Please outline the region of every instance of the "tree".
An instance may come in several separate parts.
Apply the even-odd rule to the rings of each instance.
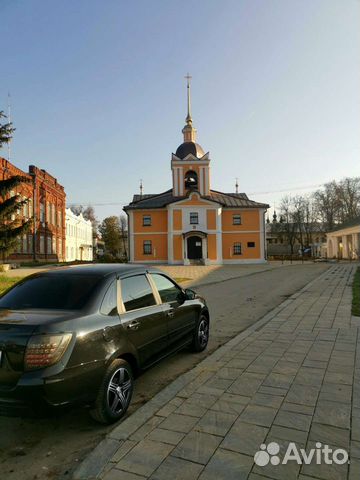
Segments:
[[[83,213],[84,207],[81,205],[72,205],[70,208],[70,209],[74,214],[78,216],[79,215],[81,214],[79,213]]]
[[[0,111],[0,147],[1,147],[5,144],[9,143],[12,137],[12,135],[15,130],[13,127],[11,122],[1,123],[1,119],[3,118],[7,118],[3,111]]]
[[[287,196],[282,199],[280,207],[281,215],[282,220],[281,225],[282,230],[284,231],[285,237],[290,247],[291,254],[295,253],[294,252],[294,247],[296,239],[297,230],[297,226],[295,214],[293,206],[293,200],[291,196]]]
[[[121,229],[120,224],[119,217],[115,216],[111,216],[106,218],[105,218],[99,227],[99,231],[105,244],[105,250],[114,257],[118,257],[120,253],[122,244],[121,237]]]
[[[353,219],[360,215],[360,177],[356,177],[350,178],[348,177],[338,182],[334,181],[325,184],[323,188],[318,190],[314,194],[314,199],[318,220],[322,223],[324,231],[330,231],[337,225]]]
[[[90,220],[92,224],[93,232],[96,234],[98,227],[99,223],[95,214],[95,210],[93,206],[89,205],[82,211],[83,216],[86,220]]]
[[[337,188],[337,192],[339,203],[341,207],[339,213],[339,221],[342,223],[346,221],[351,220],[360,215],[360,177],[356,177],[352,178],[347,177],[338,183]]]
[[[14,250],[19,237],[28,231],[31,225],[31,220],[26,221],[23,219],[16,218],[16,215],[23,205],[27,204],[29,200],[20,200],[20,195],[11,196],[11,192],[14,188],[23,183],[29,183],[32,181],[26,177],[18,176],[13,176],[8,179],[0,181],[0,195],[1,199],[0,208],[0,254],[3,262],[5,261],[5,257]]]
[[[125,215],[120,215],[119,219],[120,221],[120,226],[122,242],[124,257],[127,258],[127,240],[128,236],[127,229],[127,216]]]
[[[99,223],[95,214],[95,210],[93,206],[89,205],[86,208],[82,205],[72,205],[70,208],[72,212],[76,215],[78,215],[82,214],[85,220],[90,220],[92,224],[93,232],[94,236],[96,236],[97,231]]]

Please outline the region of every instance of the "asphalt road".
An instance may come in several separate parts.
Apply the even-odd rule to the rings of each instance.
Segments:
[[[163,361],[139,377],[136,382],[135,395],[129,411],[130,414],[170,382],[181,374],[190,369],[206,356],[235,335],[256,321],[284,300],[323,272],[329,266],[325,264],[305,264],[267,270],[195,289],[208,300],[212,320],[211,337],[207,351],[200,354],[195,354],[185,351]],[[1,477],[10,480],[29,480],[54,478],[58,480],[64,480],[71,477],[71,473],[77,465],[111,428],[96,424],[88,415],[87,409],[75,409],[52,418],[33,419],[0,417],[0,465]]]

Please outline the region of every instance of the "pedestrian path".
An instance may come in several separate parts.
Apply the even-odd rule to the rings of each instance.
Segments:
[[[351,285],[356,266],[340,264],[332,267],[300,291],[292,296],[254,325],[219,349],[192,370],[180,377],[127,419],[117,426],[93,452],[74,474],[75,479],[100,478],[104,480],[196,480],[218,480],[313,479],[333,480],[360,479],[360,369],[358,319],[351,316]],[[301,457],[284,462],[290,444],[294,445],[298,454],[302,448],[308,454],[313,449],[313,458],[307,465]],[[326,445],[335,454],[324,460],[325,454],[320,450]],[[339,449],[350,455],[349,463]]]
[[[279,268],[293,267],[296,265],[306,264],[310,269],[313,265],[313,262],[303,262],[299,261],[290,262],[272,261],[267,263],[255,264],[244,264],[222,265],[192,266],[194,265],[159,265],[158,268],[174,278],[182,278],[181,284],[187,287],[205,285],[229,280]]]

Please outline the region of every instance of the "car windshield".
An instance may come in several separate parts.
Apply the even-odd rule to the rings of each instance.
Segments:
[[[17,284],[0,298],[0,308],[9,309],[44,309],[77,310],[83,308],[87,302],[101,278],[100,276],[92,276],[71,274],[67,275],[55,275],[42,275],[26,279]]]

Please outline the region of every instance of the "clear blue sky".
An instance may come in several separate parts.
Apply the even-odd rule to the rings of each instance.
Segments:
[[[251,195],[256,201],[278,202],[286,189],[319,184],[332,179],[360,175],[360,2],[356,0],[78,0],[0,0],[0,16],[3,47],[0,82],[0,107],[6,110],[7,92],[11,93],[12,115],[16,130],[12,148],[12,161],[22,169],[33,163],[49,171],[65,186],[68,203],[120,203],[112,206],[95,207],[99,218],[121,212],[121,205],[128,203],[138,190],[139,178],[144,179],[144,193],[158,193],[171,187],[170,158],[182,140],[181,132],[186,114],[186,92],[184,76],[188,70],[193,77],[193,116],[199,142],[212,158],[212,188],[228,192],[234,190],[235,177],[239,178],[240,191],[261,193]],[[7,157],[7,149],[1,149],[0,155]]]

